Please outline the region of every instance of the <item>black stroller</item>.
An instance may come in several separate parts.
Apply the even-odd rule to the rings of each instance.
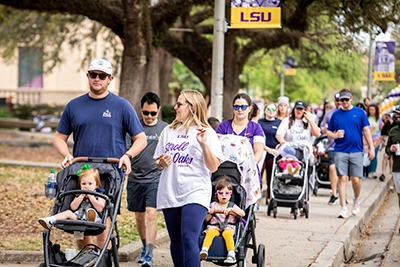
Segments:
[[[309,198],[309,174],[313,175],[313,168],[309,168],[309,155],[308,148],[305,144],[300,144],[288,142],[284,144],[293,147],[296,151],[296,158],[301,162],[300,164],[301,168],[298,173],[292,175],[288,174],[284,174],[279,166],[278,161],[282,156],[275,156],[273,166],[271,177],[271,199],[268,204],[267,215],[270,216],[272,210],[274,218],[276,218],[277,211],[277,207],[288,207],[292,209],[294,217],[294,219],[297,219],[297,213],[300,208],[308,219],[309,214],[309,206],[308,202]]]
[[[54,215],[69,209],[69,205],[77,194],[90,194],[105,199],[106,203],[104,210],[99,215],[102,219],[102,223],[83,220],[58,220],[54,222],[53,227],[48,230],[43,231],[44,262],[39,266],[44,267],[69,266],[112,266],[112,261],[114,262],[114,266],[119,267],[118,250],[120,243],[116,219],[121,200],[124,180],[121,178],[117,169],[114,165],[108,163],[118,163],[120,159],[112,158],[92,158],[82,157],[73,159],[73,163],[57,174],[57,193],[51,215]],[[64,253],[60,249],[60,245],[51,243],[50,238],[51,229],[55,227],[71,234],[84,236],[83,235],[93,236],[101,234],[106,228],[107,217],[111,217],[111,228],[108,234],[104,247],[100,248],[94,244],[90,244],[81,249],[72,259],[67,260]],[[105,192],[101,193],[79,189],[77,172],[81,169],[84,164],[88,164],[99,171],[101,183]],[[112,250],[106,249],[110,241],[112,245]],[[116,236],[112,232],[115,228]]]
[[[316,150],[317,157],[315,167],[316,165],[316,177],[315,184],[313,192],[316,197],[318,194],[318,188],[331,189],[331,185],[329,177],[329,163],[328,154],[326,150],[327,143],[329,138],[325,135],[327,134],[323,134],[319,136],[315,139],[314,146]]]
[[[213,195],[215,194],[214,189],[217,182],[221,175],[227,175],[231,180],[234,188],[231,201],[233,202],[246,212],[244,219],[238,216],[237,215],[236,232],[234,237],[237,266],[241,267],[245,266],[245,260],[248,248],[253,249],[252,263],[257,264],[257,267],[265,266],[265,247],[262,243],[257,247],[255,234],[256,220],[254,212],[254,203],[246,208],[246,192],[243,186],[240,185],[241,175],[235,163],[226,160],[212,176]],[[212,261],[214,264],[223,266],[232,265],[232,264],[223,263],[227,256],[227,250],[225,242],[222,236],[219,236],[214,238],[213,242],[208,252],[209,253],[206,261]],[[199,247],[202,247],[205,236],[203,232],[209,222],[204,222],[199,239]]]

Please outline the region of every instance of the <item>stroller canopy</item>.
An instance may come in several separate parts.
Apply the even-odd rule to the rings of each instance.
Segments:
[[[261,191],[259,173],[254,155],[253,149],[247,138],[242,136],[232,135],[218,135],[222,150],[224,158],[223,162],[228,161],[235,163],[241,175],[240,183],[244,188],[247,195],[246,208],[250,205],[256,203],[257,200],[261,198]]]

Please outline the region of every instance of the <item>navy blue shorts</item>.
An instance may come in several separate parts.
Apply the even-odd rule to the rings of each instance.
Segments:
[[[334,155],[334,151],[332,150],[333,151],[328,151],[327,153],[328,155],[329,165],[335,164]]]
[[[139,183],[128,181],[127,188],[127,207],[129,211],[136,212],[145,212],[147,207],[151,207],[156,208],[156,203],[158,187],[159,182],[147,183]]]

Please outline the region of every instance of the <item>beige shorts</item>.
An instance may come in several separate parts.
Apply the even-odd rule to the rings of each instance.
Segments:
[[[393,172],[392,175],[393,175],[393,179],[397,193],[400,194],[400,172]]]

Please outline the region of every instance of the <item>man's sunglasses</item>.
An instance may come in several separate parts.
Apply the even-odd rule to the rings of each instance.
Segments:
[[[227,191],[223,191],[217,190],[217,194],[221,196],[226,195],[226,196],[230,196],[232,194],[232,190]]]
[[[270,111],[276,111],[276,108],[274,107],[268,107],[267,110]]]
[[[96,79],[97,75],[98,76],[100,80],[104,80],[109,76],[108,74],[100,73],[88,72],[90,78],[92,79]]]
[[[240,110],[239,109],[239,108],[243,110],[241,111],[245,111],[248,107],[248,105],[233,105],[233,109],[236,111]]]
[[[152,115],[150,116],[155,116],[159,113],[158,112],[154,111],[149,112],[151,111],[146,111],[144,110],[142,111],[143,115],[148,116],[150,114]]]
[[[350,100],[351,99],[339,99],[339,102],[343,102],[346,101],[346,102]]]

